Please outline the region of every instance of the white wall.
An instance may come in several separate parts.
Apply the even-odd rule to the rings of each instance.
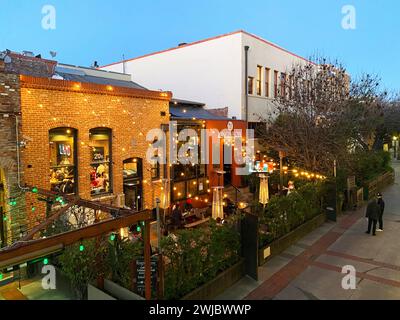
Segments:
[[[137,59],[125,63],[125,72],[132,75],[132,80],[152,90],[162,90],[172,91],[175,98],[196,101],[205,103],[207,108],[229,108],[229,117],[236,117],[241,120],[245,120],[245,96],[246,88],[244,47],[249,45],[249,66],[248,75],[255,78],[254,86],[256,89],[257,71],[257,65],[263,66],[262,91],[262,96],[253,95],[249,97],[249,121],[259,121],[261,117],[265,116],[273,109],[273,84],[274,70],[286,73],[294,64],[305,63],[305,60],[245,32],[237,32],[228,35],[190,45]],[[264,86],[265,80],[265,67],[270,68],[270,98],[266,98]],[[120,63],[103,68],[107,71],[123,72],[123,65]]]
[[[245,33],[242,33],[242,46],[248,46],[250,47],[249,51],[248,76],[254,77],[254,94],[249,96],[249,122],[258,122],[260,117],[266,117],[274,108],[273,100],[274,94],[274,72],[275,70],[279,71],[279,77],[281,72],[286,73],[289,71],[294,64],[305,63],[305,60],[283,50],[266,43],[259,39]],[[262,92],[261,96],[256,96],[257,65],[258,65],[263,67],[262,80]],[[270,98],[265,97],[265,67],[270,68],[270,77],[269,81],[270,87]],[[243,57],[243,78],[245,73],[244,55]],[[243,90],[244,90],[245,84],[243,79]],[[243,106],[245,97],[243,96]]]
[[[172,91],[174,98],[196,101],[205,103],[208,108],[218,108],[229,107],[229,117],[236,116],[239,120],[241,116],[242,91],[241,68],[242,51],[241,46],[241,34],[237,33],[227,36],[195,44],[134,60],[125,63],[126,72],[132,74],[132,80],[150,89],[157,90]],[[105,70],[123,72],[122,63],[106,67]]]

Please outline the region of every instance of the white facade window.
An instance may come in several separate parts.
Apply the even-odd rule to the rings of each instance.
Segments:
[[[248,77],[248,94],[251,95],[253,94],[254,90],[254,77]]]
[[[274,97],[277,98],[278,96],[278,77],[279,73],[278,71],[274,71]]]
[[[270,97],[270,70],[269,68],[265,68],[265,95],[266,97]]]
[[[261,96],[262,94],[262,73],[263,67],[261,66],[257,66],[257,82],[256,91],[258,96]]]

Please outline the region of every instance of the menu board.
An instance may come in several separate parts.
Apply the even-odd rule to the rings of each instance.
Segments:
[[[141,258],[136,261],[137,271],[137,289],[138,293],[144,296],[145,292],[145,263],[143,258]],[[155,257],[151,259],[151,281],[152,291],[155,291],[157,288],[157,279],[158,263],[158,259],[159,258]]]

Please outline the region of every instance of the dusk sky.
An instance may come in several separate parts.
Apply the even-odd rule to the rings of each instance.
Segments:
[[[50,50],[58,52],[57,61],[70,64],[88,66],[96,60],[103,65],[121,60],[123,54],[128,58],[176,46],[179,42],[190,42],[242,29],[276,43],[289,50],[306,57],[317,54],[341,60],[353,76],[364,72],[376,73],[381,77],[386,88],[398,91],[400,87],[400,61],[399,57],[400,43],[398,39],[400,28],[400,2],[396,0],[368,1],[362,0],[330,1],[312,0],[259,0],[247,1],[205,0],[199,1],[169,0],[148,0],[144,1],[128,0],[105,1],[101,0],[0,0],[0,51],[7,49],[15,51],[29,50],[48,59]],[[346,30],[342,28],[342,9],[343,5],[353,5],[356,10],[356,30]],[[42,9],[44,5],[53,5],[56,10],[56,30],[46,30],[42,28]]]

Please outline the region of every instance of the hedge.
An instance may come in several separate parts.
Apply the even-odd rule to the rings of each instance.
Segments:
[[[217,274],[227,269],[239,261],[240,257],[240,236],[233,226],[228,224],[217,225],[213,220],[208,227],[188,230],[181,230],[162,239],[162,247],[165,264],[165,299],[179,299],[200,286],[216,277]]]

